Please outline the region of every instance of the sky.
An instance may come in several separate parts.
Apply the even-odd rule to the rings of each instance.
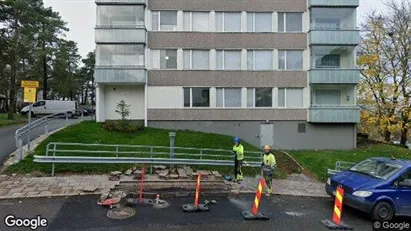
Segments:
[[[85,57],[87,53],[95,49],[94,36],[94,29],[96,22],[96,6],[93,0],[43,0],[45,6],[54,8],[52,10],[59,12],[59,13],[63,20],[67,22],[67,25],[70,31],[66,33],[68,39],[77,42],[80,54]],[[365,14],[373,9],[379,11],[384,11],[385,8],[382,0],[360,0],[360,6],[357,12],[357,17],[360,22]],[[396,0],[400,2],[401,0]]]

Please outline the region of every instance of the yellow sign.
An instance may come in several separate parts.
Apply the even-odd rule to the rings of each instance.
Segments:
[[[28,88],[39,88],[39,81],[21,81],[21,87]]]
[[[36,88],[25,87],[24,90],[24,102],[28,103],[32,103],[36,102]]]

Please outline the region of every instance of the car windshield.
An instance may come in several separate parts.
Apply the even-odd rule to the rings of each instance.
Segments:
[[[349,171],[361,173],[367,175],[369,175],[373,177],[383,179],[387,179],[402,168],[402,166],[400,165],[392,164],[385,162],[387,161],[372,159],[367,159],[350,168]]]

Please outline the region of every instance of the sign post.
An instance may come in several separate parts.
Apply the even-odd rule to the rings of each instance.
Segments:
[[[25,88],[24,89],[24,101],[25,103],[29,103],[28,122],[29,127],[28,132],[28,136],[27,134],[28,140],[28,150],[30,150],[30,141],[31,121],[32,109],[32,105],[36,100],[36,91],[39,86],[39,82],[37,81],[21,81],[21,87]]]

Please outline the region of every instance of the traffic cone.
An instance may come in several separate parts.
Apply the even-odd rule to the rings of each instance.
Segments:
[[[333,212],[332,221],[330,220],[322,220],[321,223],[326,227],[330,229],[336,229],[353,230],[353,227],[349,225],[342,222],[341,219],[343,203],[344,191],[342,187],[341,186],[337,188],[335,198],[334,208]]]

